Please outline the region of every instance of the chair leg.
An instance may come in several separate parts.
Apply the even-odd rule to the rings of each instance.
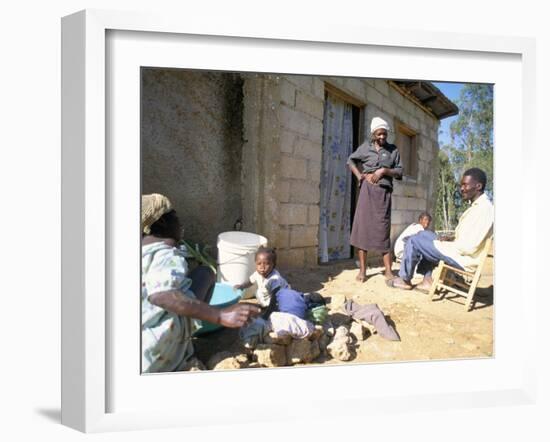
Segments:
[[[468,293],[466,301],[466,312],[470,311],[470,308],[473,308],[473,304],[475,303],[474,299],[474,295],[480,278],[480,271],[478,271],[472,280]]]
[[[433,301],[433,298],[435,294],[441,275],[443,268],[444,262],[441,260],[436,268],[432,274],[432,284],[428,293],[429,299]]]

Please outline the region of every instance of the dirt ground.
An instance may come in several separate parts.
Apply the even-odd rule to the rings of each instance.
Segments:
[[[336,312],[347,298],[361,304],[377,304],[384,313],[388,322],[394,326],[401,338],[401,342],[387,341],[373,331],[364,341],[356,345],[354,358],[347,363],[321,356],[314,364],[340,364],[466,358],[491,357],[493,353],[493,259],[488,257],[475,299],[474,309],[466,312],[464,304],[465,298],[447,294],[444,299],[431,301],[426,294],[415,290],[409,291],[387,288],[381,267],[371,268],[367,273],[368,279],[364,284],[355,280],[357,269],[353,261],[325,266],[306,272],[291,271],[284,274],[294,289],[304,292],[317,292],[324,296],[331,312]],[[240,345],[236,330],[223,329],[198,339],[195,345],[197,356],[205,362],[213,354],[221,350],[238,351]]]

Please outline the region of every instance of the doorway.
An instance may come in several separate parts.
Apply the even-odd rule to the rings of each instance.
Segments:
[[[347,165],[347,160],[349,156],[358,146],[360,142],[360,134],[361,108],[347,98],[344,93],[339,93],[331,89],[325,92],[325,104],[323,126],[323,148],[322,163],[319,238],[319,262],[324,263],[352,258],[352,250],[349,241],[352,219],[355,206],[357,182]]]

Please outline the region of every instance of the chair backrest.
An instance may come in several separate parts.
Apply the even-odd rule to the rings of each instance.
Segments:
[[[493,236],[491,235],[490,237],[486,239],[482,252],[481,256],[481,260],[485,260],[485,259],[490,252],[492,251],[493,243]]]
[[[475,269],[475,273],[481,273],[482,269],[484,266],[485,260],[492,250],[493,244],[493,237],[492,235],[486,239],[481,253],[479,257],[479,263]]]

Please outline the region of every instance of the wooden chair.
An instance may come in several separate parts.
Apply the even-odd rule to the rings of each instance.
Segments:
[[[430,288],[429,293],[430,298],[433,302],[436,292],[451,292],[460,296],[466,297],[466,312],[473,306],[473,299],[487,256],[492,252],[493,238],[489,237],[485,242],[480,258],[479,264],[474,272],[465,271],[446,264],[442,260],[434,271],[432,275],[433,282]],[[453,273],[462,276],[465,281],[458,281],[453,278]]]

